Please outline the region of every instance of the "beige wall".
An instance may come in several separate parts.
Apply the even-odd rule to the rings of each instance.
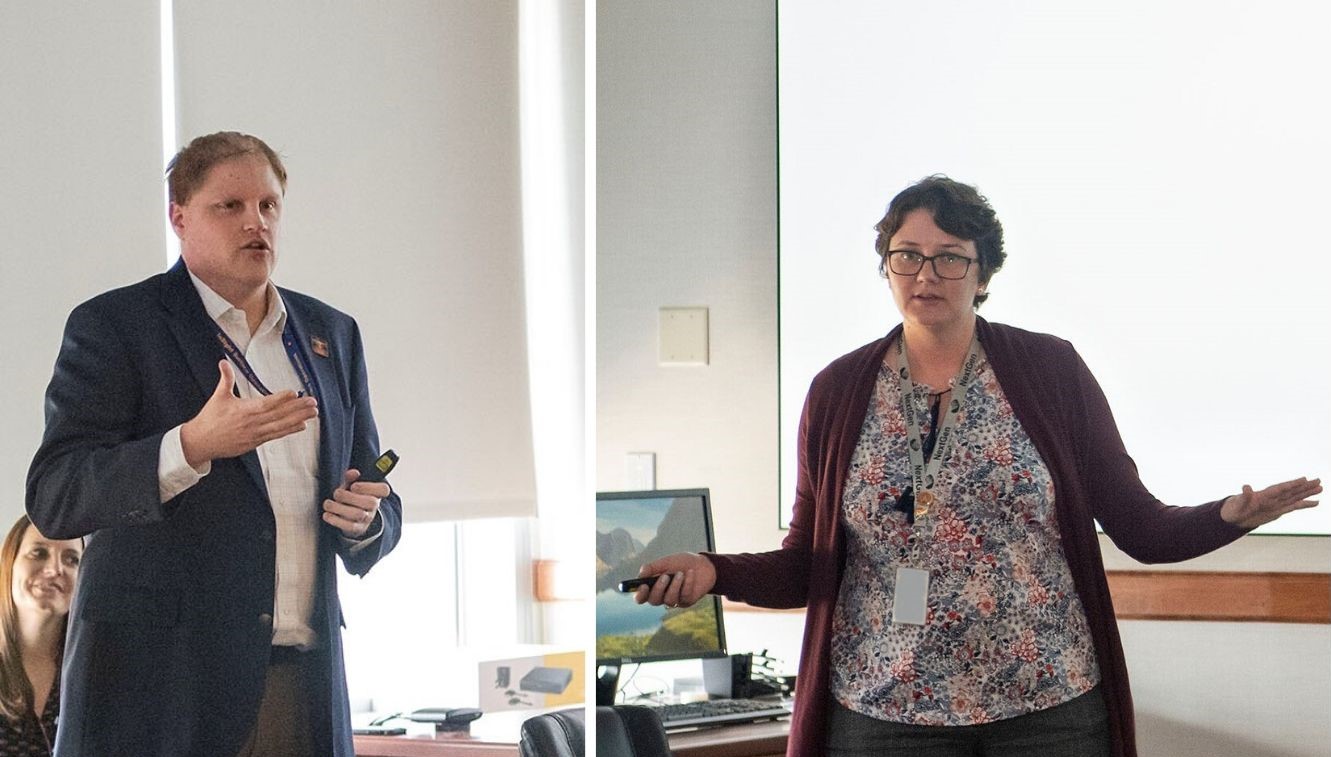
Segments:
[[[777,492],[776,35],[774,3],[766,1],[645,3],[602,0],[597,14],[597,488],[626,489],[625,454],[656,452],[659,488],[709,486],[713,492],[718,547],[729,552],[776,548],[784,532],[777,527]],[[1264,624],[1125,622],[1121,624],[1137,701],[1143,757],[1324,755],[1331,740],[1331,627]],[[1179,569],[1331,571],[1331,539],[1316,537],[1251,537]],[[664,306],[707,306],[711,321],[711,364],[704,368],[659,367],[656,358],[657,309]],[[798,649],[799,617],[734,613],[727,619],[731,648],[740,651],[768,648],[792,661]],[[1105,542],[1108,567],[1139,567]]]
[[[728,550],[768,549],[778,541],[776,316],[775,21],[770,3],[646,3],[600,2],[597,20],[597,448],[597,488],[626,489],[625,453],[637,450],[657,453],[658,488],[711,487],[719,542]],[[657,362],[657,311],[662,306],[708,306],[711,363],[704,367],[660,367]]]

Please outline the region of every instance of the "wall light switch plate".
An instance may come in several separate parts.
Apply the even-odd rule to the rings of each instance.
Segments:
[[[655,480],[655,454],[651,452],[629,452],[626,458],[626,481],[628,490],[652,490],[656,489]]]
[[[708,309],[704,307],[664,307],[660,309],[659,361],[661,365],[707,365],[709,361]]]

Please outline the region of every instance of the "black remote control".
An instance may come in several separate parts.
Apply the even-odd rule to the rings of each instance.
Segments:
[[[387,475],[398,463],[399,457],[391,448],[382,453],[368,465],[362,465],[356,469],[361,473],[358,481],[367,482],[379,482],[384,481]]]
[[[618,587],[618,592],[627,593],[635,591],[641,586],[646,585],[651,586],[659,576],[649,576],[647,577],[631,579],[619,582]]]

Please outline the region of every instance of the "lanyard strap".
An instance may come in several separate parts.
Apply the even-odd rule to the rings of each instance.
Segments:
[[[952,396],[940,414],[930,435],[936,438],[931,455],[925,460],[925,442],[919,423],[915,389],[906,360],[903,333],[897,342],[896,365],[902,414],[907,428],[907,445],[912,485],[902,496],[901,509],[906,509],[908,520],[913,523],[914,516],[927,514],[935,499],[933,491],[942,462],[950,457],[956,441],[956,419],[967,390],[976,377],[980,356],[978,337],[973,337],[961,371],[952,386]]]
[[[282,341],[291,364],[304,389],[300,396],[313,396],[319,398],[318,387],[306,357],[300,349],[288,317],[282,335]],[[218,324],[214,321],[216,337],[226,356],[236,367],[255,390],[266,397],[273,393],[262,382],[240,349]]]

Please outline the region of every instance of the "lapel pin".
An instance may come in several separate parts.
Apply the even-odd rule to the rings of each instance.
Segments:
[[[320,357],[327,358],[329,357],[329,347],[327,341],[319,337],[311,337],[311,347],[313,352]]]

